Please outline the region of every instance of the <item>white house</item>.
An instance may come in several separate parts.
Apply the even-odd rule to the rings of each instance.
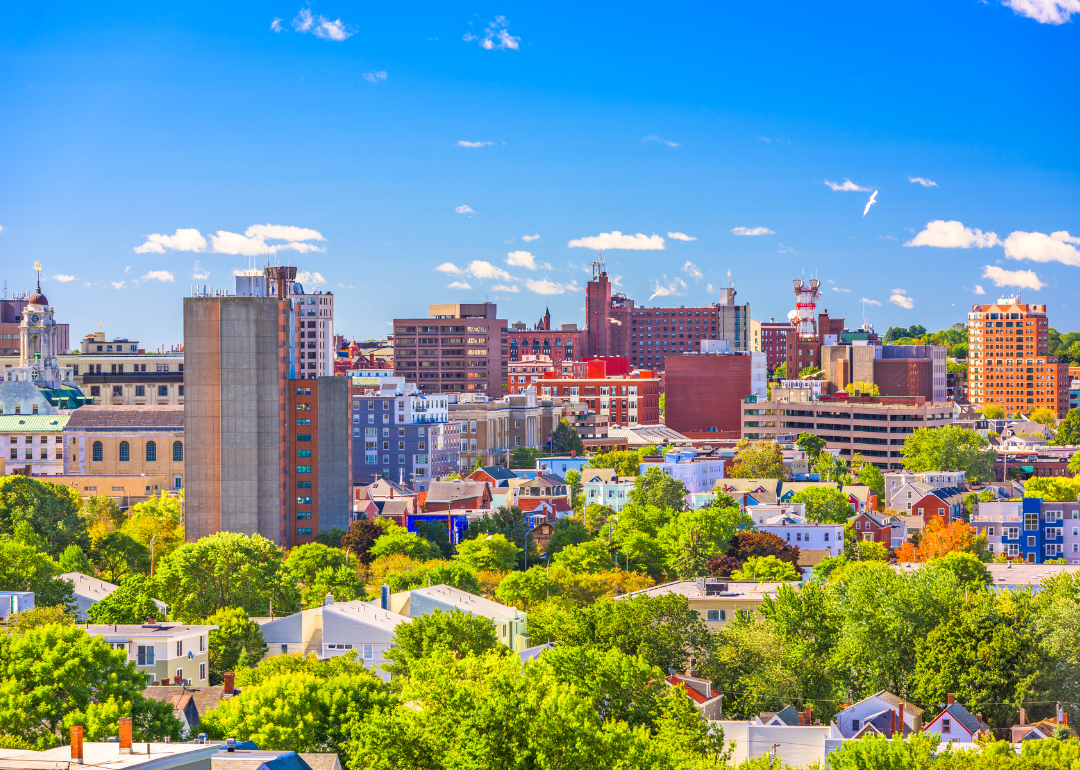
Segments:
[[[640,468],[641,474],[651,468],[658,468],[666,475],[683,482],[689,494],[693,494],[712,491],[719,481],[724,478],[724,460],[717,458],[698,458],[695,450],[681,450],[666,453],[662,462],[642,462]]]
[[[932,471],[916,473],[906,472],[891,472],[883,474],[885,482],[885,506],[887,510],[909,512],[913,504],[917,502],[931,490],[937,488],[955,488],[965,486],[965,471]]]
[[[758,721],[720,721],[712,723],[723,729],[725,741],[731,741],[735,744],[731,764],[738,764],[745,760],[767,755],[775,756],[776,767],[807,767],[817,763],[823,765],[828,754],[842,745],[845,740],[835,723],[814,725],[762,724]]]
[[[981,714],[974,715],[961,705],[955,702],[955,694],[949,693],[947,697],[948,701],[943,711],[928,722],[923,729],[925,733],[938,735],[943,743],[972,743],[975,739],[984,735],[993,736],[992,729],[983,720]]]
[[[11,591],[0,591],[0,619],[5,619],[11,615],[20,612],[31,609],[35,606],[35,596],[34,592]]]
[[[875,732],[887,734],[889,724],[903,725],[903,731],[905,735],[922,730],[923,709],[886,691],[881,691],[852,705],[835,715],[834,721],[844,738],[853,738],[870,728]],[[874,727],[881,724],[880,728]]]
[[[614,469],[585,469],[582,473],[582,482],[585,504],[599,504],[612,508],[616,513],[620,512],[629,499],[629,493],[633,488],[633,479],[619,478]]]
[[[804,514],[805,508],[804,504],[772,505],[757,506],[747,509],[753,518],[755,529],[759,532],[774,534],[792,546],[796,546],[805,551],[825,551],[832,555],[840,555],[844,553],[843,524],[819,524],[810,523]]]

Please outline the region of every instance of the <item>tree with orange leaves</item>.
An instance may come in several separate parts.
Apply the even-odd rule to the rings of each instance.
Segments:
[[[976,536],[968,523],[958,520],[946,526],[939,517],[934,517],[927,523],[917,546],[909,542],[904,543],[896,552],[898,562],[924,562],[943,557],[951,552],[969,552],[982,559],[989,551],[988,544],[985,535]]]

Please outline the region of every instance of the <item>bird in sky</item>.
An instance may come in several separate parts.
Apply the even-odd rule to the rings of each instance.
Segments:
[[[870,207],[876,203],[876,197],[879,191],[875,190],[872,194],[864,209],[863,217],[865,217],[869,211]]]

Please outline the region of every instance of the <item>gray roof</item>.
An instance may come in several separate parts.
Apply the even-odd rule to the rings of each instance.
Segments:
[[[448,481],[444,482],[432,482],[427,493],[427,503],[448,503],[475,497],[483,497],[487,486],[487,482],[473,481]]]
[[[175,428],[184,429],[184,405],[128,405],[122,406],[88,405],[74,411],[69,418],[66,428]]]
[[[949,713],[955,720],[963,725],[968,732],[973,734],[979,730],[987,728],[986,724],[980,723],[978,718],[957,702],[947,705],[944,711]]]
[[[94,636],[152,636],[168,638],[185,633],[203,631],[209,632],[218,628],[214,625],[187,625],[175,623],[162,622],[151,625],[123,624],[87,624],[83,627],[87,634]]]

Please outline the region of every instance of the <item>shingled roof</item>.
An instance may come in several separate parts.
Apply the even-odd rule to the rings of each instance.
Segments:
[[[178,405],[91,405],[79,408],[70,415],[66,428],[184,428],[184,405]]]

